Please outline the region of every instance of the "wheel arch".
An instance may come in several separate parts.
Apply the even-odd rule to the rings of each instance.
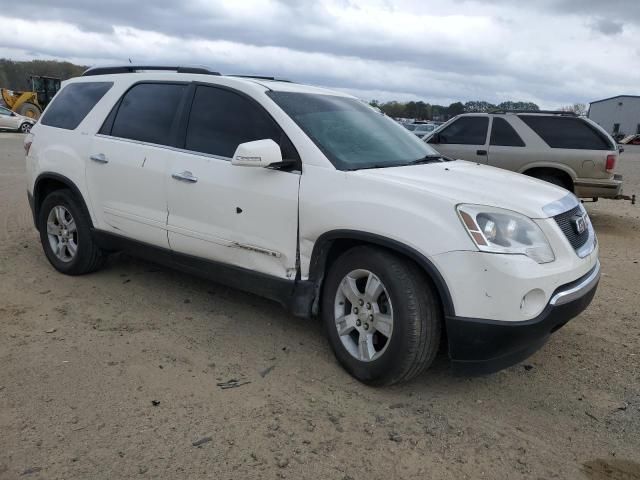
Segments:
[[[573,170],[561,164],[535,163],[537,164],[529,165],[517,172],[519,173],[536,178],[536,174],[540,175],[541,174],[560,176],[565,182],[570,191],[574,191],[574,181],[577,176]]]
[[[452,298],[446,282],[434,264],[425,256],[413,248],[393,239],[368,232],[352,230],[333,230],[323,234],[316,240],[312,252],[309,270],[309,280],[314,284],[315,296],[312,308],[312,314],[317,314],[319,310],[319,304],[324,280],[328,267],[344,252],[353,247],[366,245],[381,247],[390,250],[411,260],[422,269],[437,291],[445,316],[455,314]]]
[[[93,223],[87,205],[81,192],[72,180],[62,175],[51,172],[44,172],[39,175],[34,182],[33,193],[33,213],[35,226],[38,230],[37,220],[39,216],[42,203],[48,194],[54,191],[62,189],[69,189],[80,203],[80,207],[85,211],[93,227]]]

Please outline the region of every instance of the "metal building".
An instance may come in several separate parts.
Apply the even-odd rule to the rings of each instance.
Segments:
[[[617,137],[639,133],[640,135],[640,96],[630,95],[621,95],[596,101],[590,103],[588,117],[597,123],[614,136]]]

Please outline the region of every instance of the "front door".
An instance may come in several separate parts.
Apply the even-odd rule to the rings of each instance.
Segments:
[[[89,194],[97,222],[97,228],[132,239],[158,246],[168,248],[166,224],[167,220],[167,168],[172,152],[169,148],[176,123],[175,114],[187,86],[183,84],[142,83],[133,86],[122,98],[114,118],[109,118],[99,133],[92,141],[87,162],[86,174]]]
[[[195,88],[183,149],[172,156],[168,178],[168,225],[170,246],[174,251],[229,264],[278,277],[293,279],[295,275],[297,244],[298,193],[300,172],[256,167],[232,166],[231,159],[238,145],[245,142],[270,138],[280,144],[284,159],[297,159],[297,152],[281,129],[262,107],[249,98],[229,89],[200,85]]]
[[[463,116],[457,119],[433,136],[428,142],[441,154],[454,159],[461,159],[486,164],[488,161],[488,140],[489,118],[486,114],[481,116]]]

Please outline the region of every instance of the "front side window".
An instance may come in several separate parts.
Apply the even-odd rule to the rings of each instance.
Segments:
[[[52,102],[39,122],[43,125],[70,130],[74,130],[107,92],[113,86],[113,82],[80,82],[70,84],[66,86],[56,94]]]
[[[206,86],[198,86],[194,96],[188,123],[185,145],[185,149],[214,155],[229,158],[233,156],[239,144],[258,140],[271,139],[280,145],[284,160],[298,160],[298,155],[292,144],[280,128],[264,109],[251,100],[239,94],[226,89]]]
[[[498,117],[494,117],[492,125],[492,128],[490,140],[490,145],[495,146],[501,146],[522,147],[526,146],[524,142],[515,130],[505,119]]]
[[[599,150],[613,150],[615,148],[607,138],[595,128],[582,119],[574,117],[533,115],[520,115],[519,117],[538,135],[552,148],[576,149]]]
[[[308,136],[338,170],[355,170],[365,168],[378,168],[402,166],[431,155],[438,156],[437,152],[405,128],[388,117],[381,114],[356,99],[331,95],[270,91],[268,95]]]
[[[486,141],[489,121],[488,117],[463,117],[459,118],[439,133],[439,143],[444,144],[477,145],[484,145]]]
[[[3,107],[0,107],[0,115],[10,116],[12,112],[9,110]]]

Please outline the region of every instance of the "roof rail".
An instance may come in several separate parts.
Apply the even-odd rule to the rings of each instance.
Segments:
[[[506,109],[495,109],[497,110],[492,110],[488,112],[494,114],[511,113],[520,114],[518,113],[533,114],[550,114],[570,116],[579,116],[574,112],[569,111],[551,110],[528,110]]]
[[[290,80],[284,79],[271,76],[251,75],[229,74],[228,74],[224,76],[239,78],[255,79],[260,80],[279,81],[281,82],[294,83]]]
[[[136,65],[127,64],[123,65],[108,66],[92,67],[83,72],[82,76],[87,76],[115,74],[133,73],[139,71],[151,70],[156,71],[174,71],[178,73],[206,74],[213,75],[222,75],[218,72],[215,72],[204,66],[171,66],[149,65]]]

